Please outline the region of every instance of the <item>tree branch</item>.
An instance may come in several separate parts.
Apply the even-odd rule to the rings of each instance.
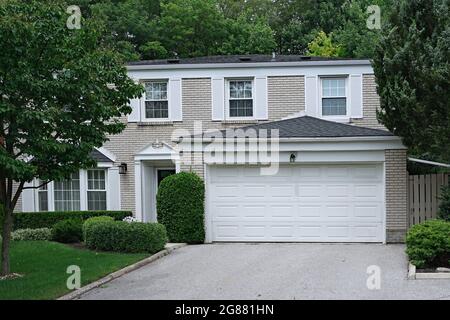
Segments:
[[[11,207],[13,211],[21,194],[23,190],[23,187],[25,183],[26,182],[22,181],[19,184],[18,189],[17,189],[13,199],[12,202],[12,204]]]
[[[38,186],[22,187],[22,190],[31,189],[38,189],[46,185],[52,181],[46,181],[48,182],[42,183],[42,184]]]

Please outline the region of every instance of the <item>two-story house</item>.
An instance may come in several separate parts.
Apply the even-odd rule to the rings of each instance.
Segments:
[[[341,242],[394,242],[403,240],[407,228],[406,149],[399,138],[388,132],[375,118],[379,103],[373,71],[369,60],[331,59],[297,56],[250,55],[246,56],[223,56],[134,62],[127,66],[130,77],[145,86],[145,95],[131,101],[132,113],[122,119],[128,125],[121,134],[110,137],[110,141],[92,154],[98,161],[98,168],[73,174],[71,180],[51,183],[40,190],[25,190],[21,200],[22,211],[118,209],[131,210],[141,221],[157,221],[156,194],[159,183],[165,176],[181,171],[194,171],[204,179],[206,191],[205,215],[206,241]],[[224,137],[223,144],[226,161],[221,162],[206,155],[215,132],[236,127],[253,130],[255,142],[270,140],[276,147],[278,169],[270,174],[262,174],[261,169],[268,166],[258,158],[248,161],[251,150],[236,150],[237,137]],[[179,146],[185,141],[186,136],[197,143],[196,148],[187,151]]]

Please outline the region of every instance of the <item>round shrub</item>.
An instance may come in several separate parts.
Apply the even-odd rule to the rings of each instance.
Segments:
[[[47,228],[40,228],[36,229],[19,229],[11,233],[11,237],[13,241],[50,241],[52,238],[52,234],[51,229]]]
[[[162,250],[167,242],[167,235],[165,227],[158,223],[147,223],[135,222],[131,223],[120,221],[104,221],[91,224],[86,230],[86,243],[87,247],[96,250],[135,253],[145,252],[150,253],[154,253]]]
[[[86,241],[86,235],[87,229],[91,227],[91,226],[96,223],[107,222],[115,221],[113,220],[115,219],[109,216],[98,216],[100,217],[95,217],[89,218],[85,221],[84,221],[82,226],[83,240]]]
[[[69,220],[64,220],[57,223],[53,226],[52,231],[52,240],[63,243],[73,243],[80,242],[82,238],[82,219],[67,219]]]
[[[194,173],[181,172],[177,174],[166,177],[161,183],[158,189],[157,198],[157,205],[158,221],[166,227],[169,239],[172,242],[200,243],[204,242],[205,235],[204,226],[204,205],[205,189],[203,180]]]
[[[438,260],[442,257],[450,255],[450,223],[442,220],[430,220],[412,227],[407,234],[406,243],[407,247],[406,252],[411,262],[418,267],[421,268],[428,266],[436,260]]]
[[[439,217],[447,221],[450,221],[450,185],[442,187],[440,198],[441,202],[439,209]]]

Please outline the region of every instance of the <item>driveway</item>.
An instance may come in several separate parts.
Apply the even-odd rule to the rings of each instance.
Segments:
[[[353,244],[209,244],[183,247],[156,261],[109,283],[84,295],[81,299],[312,299],[450,299],[450,280],[407,280],[407,262],[403,245]],[[367,286],[368,273],[367,268],[372,265],[379,266],[381,273],[380,289],[369,290]]]

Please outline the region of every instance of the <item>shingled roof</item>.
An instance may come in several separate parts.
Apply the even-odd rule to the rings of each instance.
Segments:
[[[90,153],[91,158],[97,162],[113,162],[113,160],[109,158],[102,153],[96,149],[95,148],[92,152],[91,150],[91,155]]]
[[[145,65],[162,65],[185,64],[218,64],[237,63],[246,64],[250,63],[277,62],[286,62],[331,61],[339,61],[344,60],[348,61],[357,60],[365,60],[363,59],[342,58],[324,57],[317,57],[297,55],[276,55],[274,59],[272,55],[252,54],[250,55],[229,55],[209,56],[189,58],[164,59],[133,61],[126,64],[130,66]]]
[[[308,116],[299,117],[283,120],[248,126],[238,129],[242,129],[244,130],[235,131],[237,137],[244,138],[249,136],[248,129],[255,129],[258,137],[260,136],[260,129],[267,129],[267,137],[270,137],[271,130],[279,129],[279,138],[326,138],[349,137],[374,137],[393,136],[393,134],[388,131],[377,129],[368,128],[352,125],[334,122]],[[213,132],[202,135],[204,138],[213,137],[217,137]],[[221,130],[222,137],[226,137],[227,130]]]

